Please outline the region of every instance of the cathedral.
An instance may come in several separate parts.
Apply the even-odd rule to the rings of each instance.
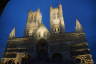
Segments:
[[[1,64],[8,64],[8,62],[14,62],[14,64],[46,64],[55,64],[59,63],[64,64],[94,64],[93,62],[92,55],[90,53],[90,48],[89,50],[85,34],[83,31],[82,25],[80,23],[78,19],[76,19],[76,21],[75,32],[66,32],[65,30],[66,24],[65,26],[64,20],[62,8],[62,6],[60,3],[57,8],[55,8],[51,6],[50,9],[50,30],[48,30],[46,26],[43,24],[42,19],[42,15],[40,9],[38,9],[35,11],[30,10],[28,13],[27,23],[26,24],[24,32],[24,37],[16,37],[15,33],[16,31],[15,27],[14,27],[9,36],[9,37],[6,48],[5,47],[4,58],[3,56]]]

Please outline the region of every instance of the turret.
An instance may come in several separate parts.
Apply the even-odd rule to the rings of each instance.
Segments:
[[[59,11],[59,18],[61,22],[60,21],[61,25],[61,31],[64,32],[65,30],[64,20],[63,13],[62,6],[61,3],[58,7]]]

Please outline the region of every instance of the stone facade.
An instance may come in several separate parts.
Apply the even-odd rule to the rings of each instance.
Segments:
[[[4,57],[3,59],[2,57],[2,64],[5,63],[10,60],[14,60],[15,64],[17,63],[22,64],[22,60],[24,62],[23,58],[27,58],[28,61],[29,57],[34,61],[39,62],[37,61],[38,59],[42,61],[43,59],[43,61],[48,60],[49,62],[53,61],[57,62],[58,61],[68,64],[93,64],[92,57],[90,53],[89,54],[90,50],[88,47],[87,41],[86,40],[85,33],[81,31],[81,27],[80,23],[79,26],[77,23],[80,21],[76,22],[76,31],[77,32],[64,32],[65,30],[64,19],[62,10],[62,6],[61,4],[57,7],[59,8],[54,8],[50,7],[50,25],[51,29],[49,30],[46,28],[42,22],[42,17],[41,13],[39,9],[35,12],[31,11],[29,11],[28,16],[28,18],[25,30],[25,36],[23,37],[14,37],[15,33],[14,28],[10,34],[12,35],[9,37],[8,44],[5,50]]]

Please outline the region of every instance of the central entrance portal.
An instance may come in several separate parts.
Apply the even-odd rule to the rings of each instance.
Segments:
[[[46,60],[48,57],[48,42],[44,39],[40,39],[37,44],[36,48],[37,52],[37,58],[41,60]]]

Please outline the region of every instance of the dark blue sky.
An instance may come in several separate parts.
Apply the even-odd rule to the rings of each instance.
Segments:
[[[84,32],[86,33],[86,35],[90,49],[91,49],[91,53],[93,54],[93,57],[96,61],[96,28],[95,30],[96,26],[96,10],[95,5],[96,7],[95,3],[96,4],[95,0],[60,0],[62,1],[58,0],[10,0],[5,9],[3,13],[0,17],[0,55],[2,55],[1,52],[3,52],[5,47],[7,43],[6,42],[9,34],[13,27],[16,27],[16,35],[17,37],[21,37],[24,36],[24,29],[26,24],[27,16],[29,10],[34,10],[34,11],[39,8],[40,8],[43,18],[43,22],[49,30],[50,27],[49,22],[49,16],[50,6],[52,5],[53,7],[57,7],[59,3],[61,3],[63,7],[63,12],[66,28],[66,32],[71,32],[75,31],[75,21],[77,17],[79,19],[81,24],[82,24]]]

